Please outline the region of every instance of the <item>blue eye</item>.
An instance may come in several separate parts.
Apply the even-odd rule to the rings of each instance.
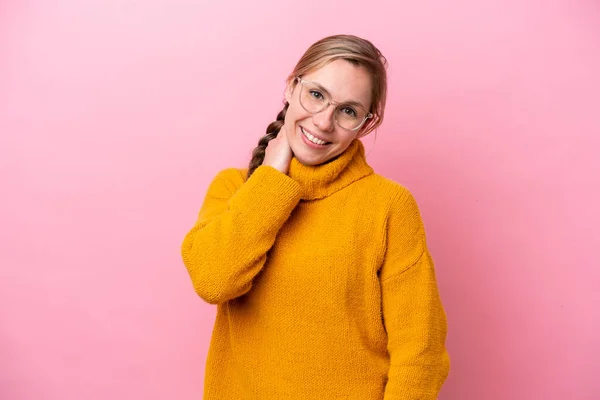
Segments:
[[[318,91],[313,89],[314,90],[310,90],[310,95],[316,99],[319,100],[324,100],[324,97],[322,93]]]

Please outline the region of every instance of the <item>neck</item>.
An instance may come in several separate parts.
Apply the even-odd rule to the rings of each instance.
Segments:
[[[295,156],[290,163],[289,176],[300,184],[302,188],[302,200],[314,200],[326,197],[340,190],[354,182],[364,177],[373,173],[372,168],[367,164],[365,156],[364,147],[359,139],[355,139],[345,151],[334,159],[326,163],[314,166],[308,166],[301,163]]]

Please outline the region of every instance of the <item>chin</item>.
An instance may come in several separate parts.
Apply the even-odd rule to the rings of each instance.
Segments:
[[[326,163],[336,157],[331,155],[331,150],[336,150],[331,148],[326,151],[322,151],[309,148],[304,142],[300,132],[298,134],[289,138],[290,146],[295,157],[301,164],[308,166],[315,166]],[[333,146],[338,146],[334,144]]]
[[[327,159],[323,159],[322,157],[312,157],[309,155],[307,155],[303,152],[297,152],[299,153],[294,153],[294,154],[298,161],[304,165],[311,166],[315,166],[327,162]]]

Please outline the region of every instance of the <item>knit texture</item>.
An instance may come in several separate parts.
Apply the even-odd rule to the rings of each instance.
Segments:
[[[204,400],[314,400],[434,400],[448,374],[449,360],[445,347],[446,317],[439,297],[433,264],[427,246],[421,216],[413,196],[402,186],[375,173],[366,162],[362,143],[356,139],[343,154],[329,163],[317,166],[305,166],[293,157],[288,176],[269,166],[260,166],[246,181],[246,170],[228,169],[219,173],[210,185],[197,222],[182,242],[182,256],[196,291],[205,301],[217,305],[217,314],[205,371]]]

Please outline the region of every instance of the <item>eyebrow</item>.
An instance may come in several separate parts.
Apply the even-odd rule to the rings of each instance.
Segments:
[[[366,107],[361,103],[357,101],[342,101],[344,102],[340,102],[340,104],[354,105],[359,106],[365,110],[366,111],[368,111]],[[314,84],[321,90],[331,97],[332,97],[330,92],[324,87],[320,84],[318,82],[310,81],[310,82]]]

